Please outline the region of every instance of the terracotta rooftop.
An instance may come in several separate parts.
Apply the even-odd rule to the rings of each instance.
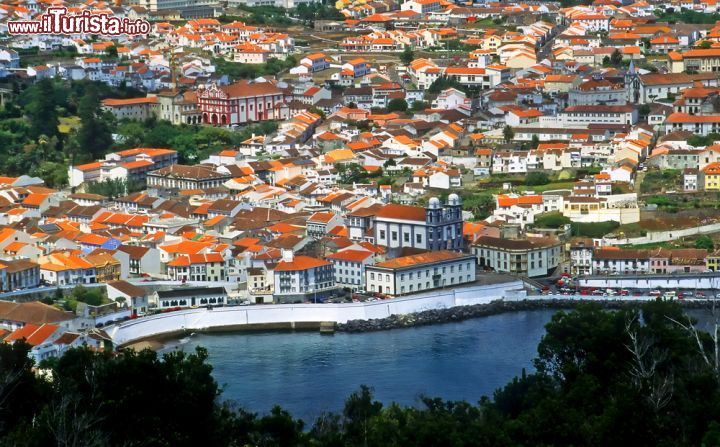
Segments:
[[[430,252],[407,256],[400,257],[387,261],[379,263],[374,266],[378,267],[392,269],[398,269],[430,264],[446,261],[450,261],[467,257],[472,257],[472,255],[449,251],[433,251],[435,252]]]

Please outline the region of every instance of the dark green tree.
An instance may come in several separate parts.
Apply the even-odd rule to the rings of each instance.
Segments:
[[[537,134],[533,134],[530,145],[532,149],[537,149],[538,145],[539,147],[540,142],[539,138]]]
[[[535,171],[527,174],[525,178],[525,184],[528,186],[535,186],[548,184],[550,181],[548,174],[544,172],[540,171]]]
[[[505,142],[511,142],[514,138],[515,137],[515,133],[513,129],[510,125],[506,125],[503,129],[503,135]]]
[[[115,45],[111,45],[105,50],[105,54],[108,58],[117,59],[118,57],[118,53],[117,48]]]
[[[694,245],[696,247],[694,248],[703,249],[710,251],[714,250],[714,244],[713,239],[706,235],[701,235],[696,238]]]
[[[408,110],[408,105],[404,98],[395,98],[390,100],[387,108],[388,112],[404,112]]]
[[[414,60],[414,54],[411,47],[409,45],[405,45],[403,51],[400,56],[400,59],[403,64],[408,65]]]
[[[472,212],[475,219],[485,219],[492,213],[495,207],[495,200],[491,194],[481,193],[468,196],[469,197],[463,197],[463,208]]]
[[[31,136],[37,138],[42,135],[49,137],[57,135],[59,123],[55,100],[55,88],[51,79],[46,78],[37,83],[32,90],[28,93],[29,101],[25,108],[25,112],[31,124]]]
[[[360,390],[352,395],[346,400],[343,412],[344,420],[344,428],[347,437],[353,445],[368,446],[368,438],[370,430],[371,419],[379,415],[383,407],[382,403],[373,400],[372,392],[370,388],[363,384]]]
[[[99,98],[94,84],[90,84],[86,90],[78,105],[78,114],[81,120],[81,126],[78,132],[77,137],[78,145],[81,152],[81,157],[88,157],[91,159],[97,159],[101,158],[111,149],[113,142],[111,130],[108,124],[102,115]]]

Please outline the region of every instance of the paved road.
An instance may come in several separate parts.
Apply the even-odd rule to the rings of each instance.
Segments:
[[[548,57],[552,49],[553,44],[557,36],[561,34],[565,31],[566,27],[565,25],[560,25],[556,27],[557,31],[554,36],[547,41],[537,52],[537,60],[540,61]]]

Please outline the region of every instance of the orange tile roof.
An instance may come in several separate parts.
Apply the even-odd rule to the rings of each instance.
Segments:
[[[103,105],[112,107],[117,106],[125,106],[145,104],[153,104],[157,103],[157,97],[144,97],[142,98],[116,99],[108,98],[101,101]]]
[[[143,167],[153,166],[154,164],[152,161],[148,160],[135,160],[137,161],[127,162],[122,164],[121,166],[129,170],[142,168]]]
[[[308,218],[308,222],[318,222],[327,223],[331,221],[331,220],[337,216],[334,213],[330,212],[317,212]]]
[[[24,199],[22,203],[23,205],[38,206],[42,204],[48,197],[50,195],[46,194],[31,193]]]
[[[709,164],[702,169],[702,170],[705,174],[712,175],[720,175],[720,164],[719,162],[715,162]]]
[[[87,171],[99,169],[102,167],[102,162],[91,162],[93,163],[89,163],[81,165],[75,166],[75,169],[77,169],[81,171]]]
[[[353,262],[361,262],[374,255],[371,251],[349,249],[347,250],[341,251],[330,255],[325,258],[335,260]]]
[[[377,267],[393,269],[397,269],[435,263],[443,261],[447,261],[462,258],[470,255],[449,251],[434,251],[436,252],[431,252],[408,256],[400,257],[387,261],[376,264]]]
[[[181,255],[167,263],[168,266],[173,267],[178,267],[187,266],[195,264],[218,263],[223,263],[224,259],[220,253],[208,253],[206,254],[197,254]]]
[[[110,238],[103,236],[95,234],[90,234],[84,233],[86,234],[82,234],[75,239],[75,241],[84,244],[95,245],[99,246],[107,242]]]
[[[275,268],[275,272],[282,271],[299,271],[331,265],[328,261],[307,256],[302,255],[294,256],[293,261],[280,261]]]
[[[378,211],[376,215],[377,217],[395,219],[425,222],[426,218],[425,208],[420,207],[396,204],[388,204]]]
[[[28,323],[24,326],[16,330],[7,336],[4,341],[9,342],[24,339],[29,345],[36,346],[44,342],[60,328],[59,326],[50,324],[37,325]]]
[[[10,253],[15,253],[29,244],[17,241],[14,241],[7,245],[4,249],[5,252]]]

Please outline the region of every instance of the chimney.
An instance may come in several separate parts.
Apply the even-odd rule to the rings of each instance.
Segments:
[[[285,262],[292,262],[294,259],[294,254],[292,250],[288,249],[282,249],[282,261]]]

